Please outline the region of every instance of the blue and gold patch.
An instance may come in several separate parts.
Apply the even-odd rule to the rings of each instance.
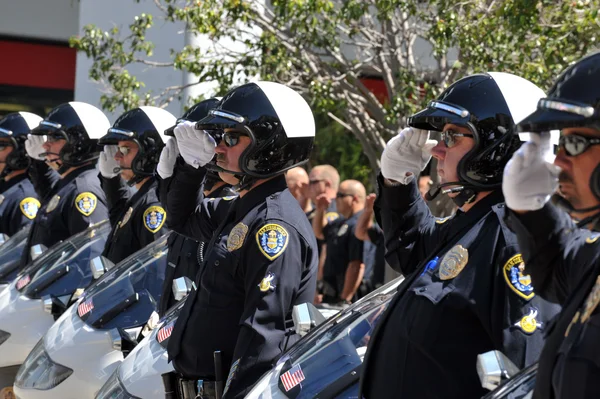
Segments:
[[[530,276],[523,274],[524,266],[525,266],[521,254],[516,254],[507,261],[503,268],[503,273],[506,281],[511,290],[521,297],[527,300],[532,299],[535,295]]]
[[[273,260],[280,256],[286,249],[289,239],[289,235],[285,228],[277,224],[267,224],[258,231],[256,235],[256,239],[260,250],[269,260]]]
[[[39,201],[35,198],[31,197],[25,197],[20,203],[20,209],[24,215],[29,219],[34,219],[36,216],[39,209],[41,205]]]
[[[97,197],[93,193],[89,192],[83,192],[76,197],[75,201],[76,209],[85,216],[90,216],[96,208],[97,204]]]
[[[328,212],[325,214],[325,218],[327,222],[328,223],[332,222],[339,218],[339,214],[336,212]]]
[[[143,217],[144,225],[150,232],[155,233],[159,231],[163,225],[166,219],[166,212],[162,207],[158,206],[151,206],[144,212]]]

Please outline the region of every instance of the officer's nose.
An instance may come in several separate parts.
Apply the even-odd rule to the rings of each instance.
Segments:
[[[45,141],[42,146],[45,151],[48,152],[49,152],[50,148],[50,145],[48,141]]]
[[[218,154],[224,154],[227,150],[227,146],[225,145],[223,140],[221,140],[217,146],[215,148],[215,152]]]
[[[438,160],[442,160],[445,159],[446,151],[447,149],[445,145],[442,140],[440,140],[437,145],[432,148],[431,151],[432,156]]]

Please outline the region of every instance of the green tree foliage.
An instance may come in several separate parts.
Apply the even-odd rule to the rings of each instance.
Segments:
[[[317,139],[316,160],[339,159],[343,176],[363,176],[369,168],[377,169],[381,152],[387,140],[405,125],[407,116],[417,111],[455,80],[468,74],[486,71],[506,71],[525,77],[546,89],[561,70],[596,47],[600,32],[600,0],[572,1],[536,0],[334,0],[266,0],[155,0],[156,12],[140,15],[126,28],[117,27],[105,32],[94,26],[85,26],[82,36],[71,38],[71,45],[94,60],[90,78],[105,83],[107,91],[102,98],[102,106],[112,110],[121,105],[126,109],[143,104],[162,104],[177,95],[184,87],[171,87],[160,93],[148,93],[143,83],[129,73],[128,66],[140,63],[159,68],[173,68],[196,74],[201,82],[218,82],[217,94],[223,93],[243,76],[255,76],[284,83],[302,92],[319,115],[324,115],[336,124],[321,129],[332,134]],[[169,22],[184,22],[190,31],[210,37],[215,44],[209,48],[185,47],[171,50],[171,58],[159,61],[150,61],[154,46],[145,37],[157,19]],[[382,80],[384,94],[378,98],[364,85],[363,76],[376,76]],[[244,47],[230,52],[220,45],[224,40]],[[346,140],[339,127],[355,136],[355,141]],[[423,57],[419,49],[430,46],[431,57]]]

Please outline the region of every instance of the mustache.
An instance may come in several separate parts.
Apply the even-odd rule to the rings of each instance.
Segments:
[[[221,161],[225,160],[225,155],[223,154],[216,154],[216,159],[217,161]]]
[[[565,171],[561,171],[558,177],[559,183],[572,183],[573,181],[572,177],[567,173]]]

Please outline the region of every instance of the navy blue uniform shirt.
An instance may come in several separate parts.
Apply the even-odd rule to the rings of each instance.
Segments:
[[[196,196],[206,171],[179,164],[176,169],[169,188],[167,211],[169,215],[168,224],[175,231],[201,241],[209,241],[204,261],[195,279],[197,289],[190,294],[175,326],[168,347],[168,353],[177,372],[191,379],[209,379],[215,376],[213,352],[219,350],[222,354],[224,367],[230,366],[224,393],[224,399],[244,396],[264,372],[268,371],[284,349],[290,337],[286,334],[290,328],[291,312],[294,305],[312,301],[314,297],[318,264],[316,241],[306,216],[288,189],[283,175],[272,178],[238,198],[204,199],[200,206],[196,207]]]
[[[40,202],[32,184],[25,173],[12,178],[7,181],[3,181],[0,187],[1,192],[0,195],[0,233],[12,236],[24,226],[32,222],[35,217],[40,206]]]

